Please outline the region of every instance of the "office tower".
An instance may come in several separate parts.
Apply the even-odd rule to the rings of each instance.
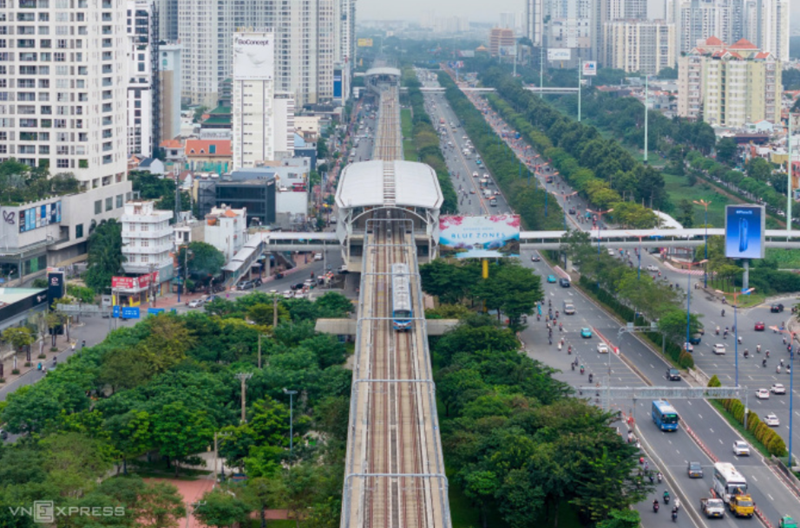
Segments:
[[[128,72],[125,16],[127,5],[126,0],[31,0],[25,2],[25,9],[16,8],[17,2],[0,2],[4,46],[13,42],[0,52],[0,159],[14,158],[32,167],[48,167],[51,174],[72,173],[81,184],[82,194],[62,197],[57,221],[50,219],[50,224],[61,224],[47,250],[76,256],[84,252],[91,225],[120,215],[125,197],[131,190],[127,180],[126,103]],[[43,236],[46,228],[25,234],[23,245],[42,241],[28,236],[38,232]],[[19,224],[21,238],[24,228]],[[31,228],[40,227],[36,221]]]
[[[184,53],[182,60],[183,72],[183,96],[186,101],[211,107],[216,106],[220,93],[220,82],[231,76],[232,36],[236,28],[250,27],[276,28],[276,90],[294,92],[298,106],[328,102],[333,97],[333,71],[336,35],[334,24],[334,0],[179,0],[179,34]],[[348,28],[352,39],[354,29]]]
[[[157,70],[158,44],[158,15],[152,0],[127,0],[128,70],[128,83],[127,152],[128,156],[139,155],[150,157],[160,142],[160,111],[159,76],[155,74]]]
[[[179,39],[178,30],[178,6],[179,0],[156,0],[156,5],[159,15],[159,35],[161,40],[168,42],[175,42]]]
[[[544,33],[545,11],[544,13],[545,0],[525,0],[524,20],[525,36],[531,40],[533,46],[537,47],[543,45]]]
[[[550,4],[550,19],[546,31],[546,41],[550,47],[574,49],[578,52],[573,55],[588,58],[588,50],[591,46],[591,14],[592,4],[590,0],[559,0]]]
[[[294,102],[292,94],[275,92],[275,46],[274,33],[266,29],[250,32],[236,32],[233,36],[232,111],[233,170],[255,167],[283,157],[291,157],[294,150]]]
[[[779,61],[789,61],[789,29],[790,11],[789,0],[758,0],[756,10],[758,17],[756,21],[757,27],[755,44],[763,51],[773,53]]]
[[[335,45],[334,58],[334,68],[340,71],[339,75],[341,80],[341,95],[334,94],[334,98],[341,98],[345,101],[350,95],[352,80],[352,67],[356,59],[356,36],[355,32],[356,14],[356,0],[335,0],[334,24]]]
[[[159,124],[162,138],[173,139],[180,134],[181,124],[181,87],[182,83],[181,72],[181,62],[182,46],[178,44],[161,44],[158,49],[158,68],[160,103],[160,113]]]
[[[735,127],[764,120],[779,123],[782,74],[781,65],[773,53],[761,51],[755,45],[744,39],[728,46],[715,38],[711,38],[679,59],[679,71],[678,112],[680,116],[696,119],[701,118],[709,124]]]
[[[604,25],[608,22],[619,20],[647,20],[647,0],[595,0],[590,3],[589,24],[590,28],[591,56],[602,63],[607,55],[607,50],[604,41]]]
[[[603,25],[604,35],[604,57],[602,61],[605,66],[630,72],[637,72],[651,74],[656,74],[664,68],[675,66],[674,33],[675,29],[674,24],[668,23],[662,20],[653,21],[641,20],[616,20],[607,22]]]

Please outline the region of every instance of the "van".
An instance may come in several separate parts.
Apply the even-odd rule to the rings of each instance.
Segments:
[[[575,314],[575,309],[573,303],[570,301],[564,301],[563,304],[563,313],[568,315],[572,315]]]

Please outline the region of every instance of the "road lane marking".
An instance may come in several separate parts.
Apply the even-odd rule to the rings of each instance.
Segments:
[[[714,430],[711,428],[709,428],[711,433],[714,434]],[[702,420],[702,417],[701,418]]]

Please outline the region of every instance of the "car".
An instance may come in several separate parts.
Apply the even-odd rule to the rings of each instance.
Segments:
[[[479,173],[477,172],[473,172],[472,176],[475,178],[478,178],[479,177]]]
[[[658,272],[659,270],[659,268],[655,265],[651,264],[646,267],[646,270],[650,272]]]
[[[476,194],[476,191],[473,189],[471,189],[470,192],[470,194]]]
[[[667,380],[672,381],[680,381],[681,379],[681,375],[680,370],[679,370],[675,368],[671,368],[666,371],[666,376]]]
[[[749,446],[745,441],[738,440],[733,443],[733,451],[736,456],[750,456],[750,450]]]
[[[726,353],[726,347],[725,345],[720,343],[716,343],[715,345],[714,343],[713,350],[714,354],[721,355],[727,354]]]
[[[765,323],[763,322],[756,322],[754,326],[754,330],[757,331],[765,331]]]
[[[756,398],[761,399],[769,399],[770,392],[766,389],[761,388],[756,390]]]
[[[556,277],[553,275],[548,275],[547,278],[547,282],[550,283],[556,283],[557,281]]]
[[[702,335],[698,333],[691,336],[689,340],[689,343],[693,345],[698,345],[701,343]]]
[[[684,345],[684,350],[689,351],[687,352],[692,352],[694,351],[694,347],[691,342],[685,342]]]
[[[773,313],[780,313],[784,311],[784,305],[780,303],[772,303],[770,307],[770,312]]]
[[[201,307],[204,303],[204,299],[203,298],[199,298],[193,300],[188,303],[188,307],[191,308],[197,308]]]
[[[239,283],[238,282],[237,289],[240,290],[246,290],[255,288],[255,281],[250,280],[246,280]]]
[[[342,275],[347,274],[349,273],[347,267],[344,265],[343,265],[336,269],[336,274]]]
[[[780,425],[780,421],[778,417],[773,413],[768,413],[764,419],[764,421],[768,426],[773,427],[779,427]]]
[[[694,461],[689,461],[687,467],[687,473],[690,478],[703,478],[704,475],[701,463]]]
[[[323,260],[323,256],[322,253],[315,253],[314,256],[314,261],[321,261]]]
[[[570,280],[566,278],[561,278],[559,281],[560,286],[563,288],[569,288],[571,285]]]
[[[774,383],[770,389],[772,393],[777,395],[778,394],[784,395],[786,394],[786,390],[784,385],[780,383]]]
[[[303,286],[304,288],[304,283],[300,282],[302,283],[296,283],[291,285],[290,288],[292,290],[302,290]]]
[[[533,254],[531,257],[531,261],[534,262],[540,262],[541,260],[540,256],[537,254]]]
[[[282,292],[282,296],[287,299],[293,298],[294,294],[295,293],[291,290],[284,290],[286,291]]]
[[[576,215],[576,209],[574,208],[570,208],[569,210],[569,214],[572,215]]]
[[[597,347],[597,352],[601,354],[605,354],[609,353],[609,347],[604,343],[598,343]]]
[[[608,248],[607,251],[608,255],[613,257],[617,253],[615,253],[614,249],[610,248]]]
[[[591,338],[592,336],[592,332],[590,328],[586,327],[582,328],[581,327],[580,334],[583,339],[584,338]]]

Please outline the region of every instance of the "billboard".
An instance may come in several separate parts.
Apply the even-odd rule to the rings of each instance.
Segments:
[[[340,70],[335,70],[333,78],[333,98],[342,98],[342,75]]]
[[[42,205],[27,209],[19,210],[19,232],[22,233],[30,231],[53,224],[61,222],[61,200],[53,203]],[[4,213],[4,218],[7,223],[13,224],[13,213]]]
[[[369,38],[358,38],[357,43],[358,47],[373,47],[373,39]]]
[[[439,221],[440,233],[439,237],[440,251],[441,256],[454,256],[458,258],[478,258],[519,257],[520,247],[520,219],[518,215],[505,214],[485,216],[442,216]]]
[[[597,76],[597,61],[584,61],[582,64],[582,76]]]
[[[272,80],[274,76],[274,39],[272,33],[235,33],[233,37],[233,80]]]
[[[727,205],[726,209],[725,244],[725,254],[727,258],[746,259],[764,259],[765,247],[764,241],[765,233],[765,210],[763,206],[755,205]]]
[[[571,49],[567,48],[549,48],[547,51],[547,57],[548,61],[567,61],[571,59]]]

